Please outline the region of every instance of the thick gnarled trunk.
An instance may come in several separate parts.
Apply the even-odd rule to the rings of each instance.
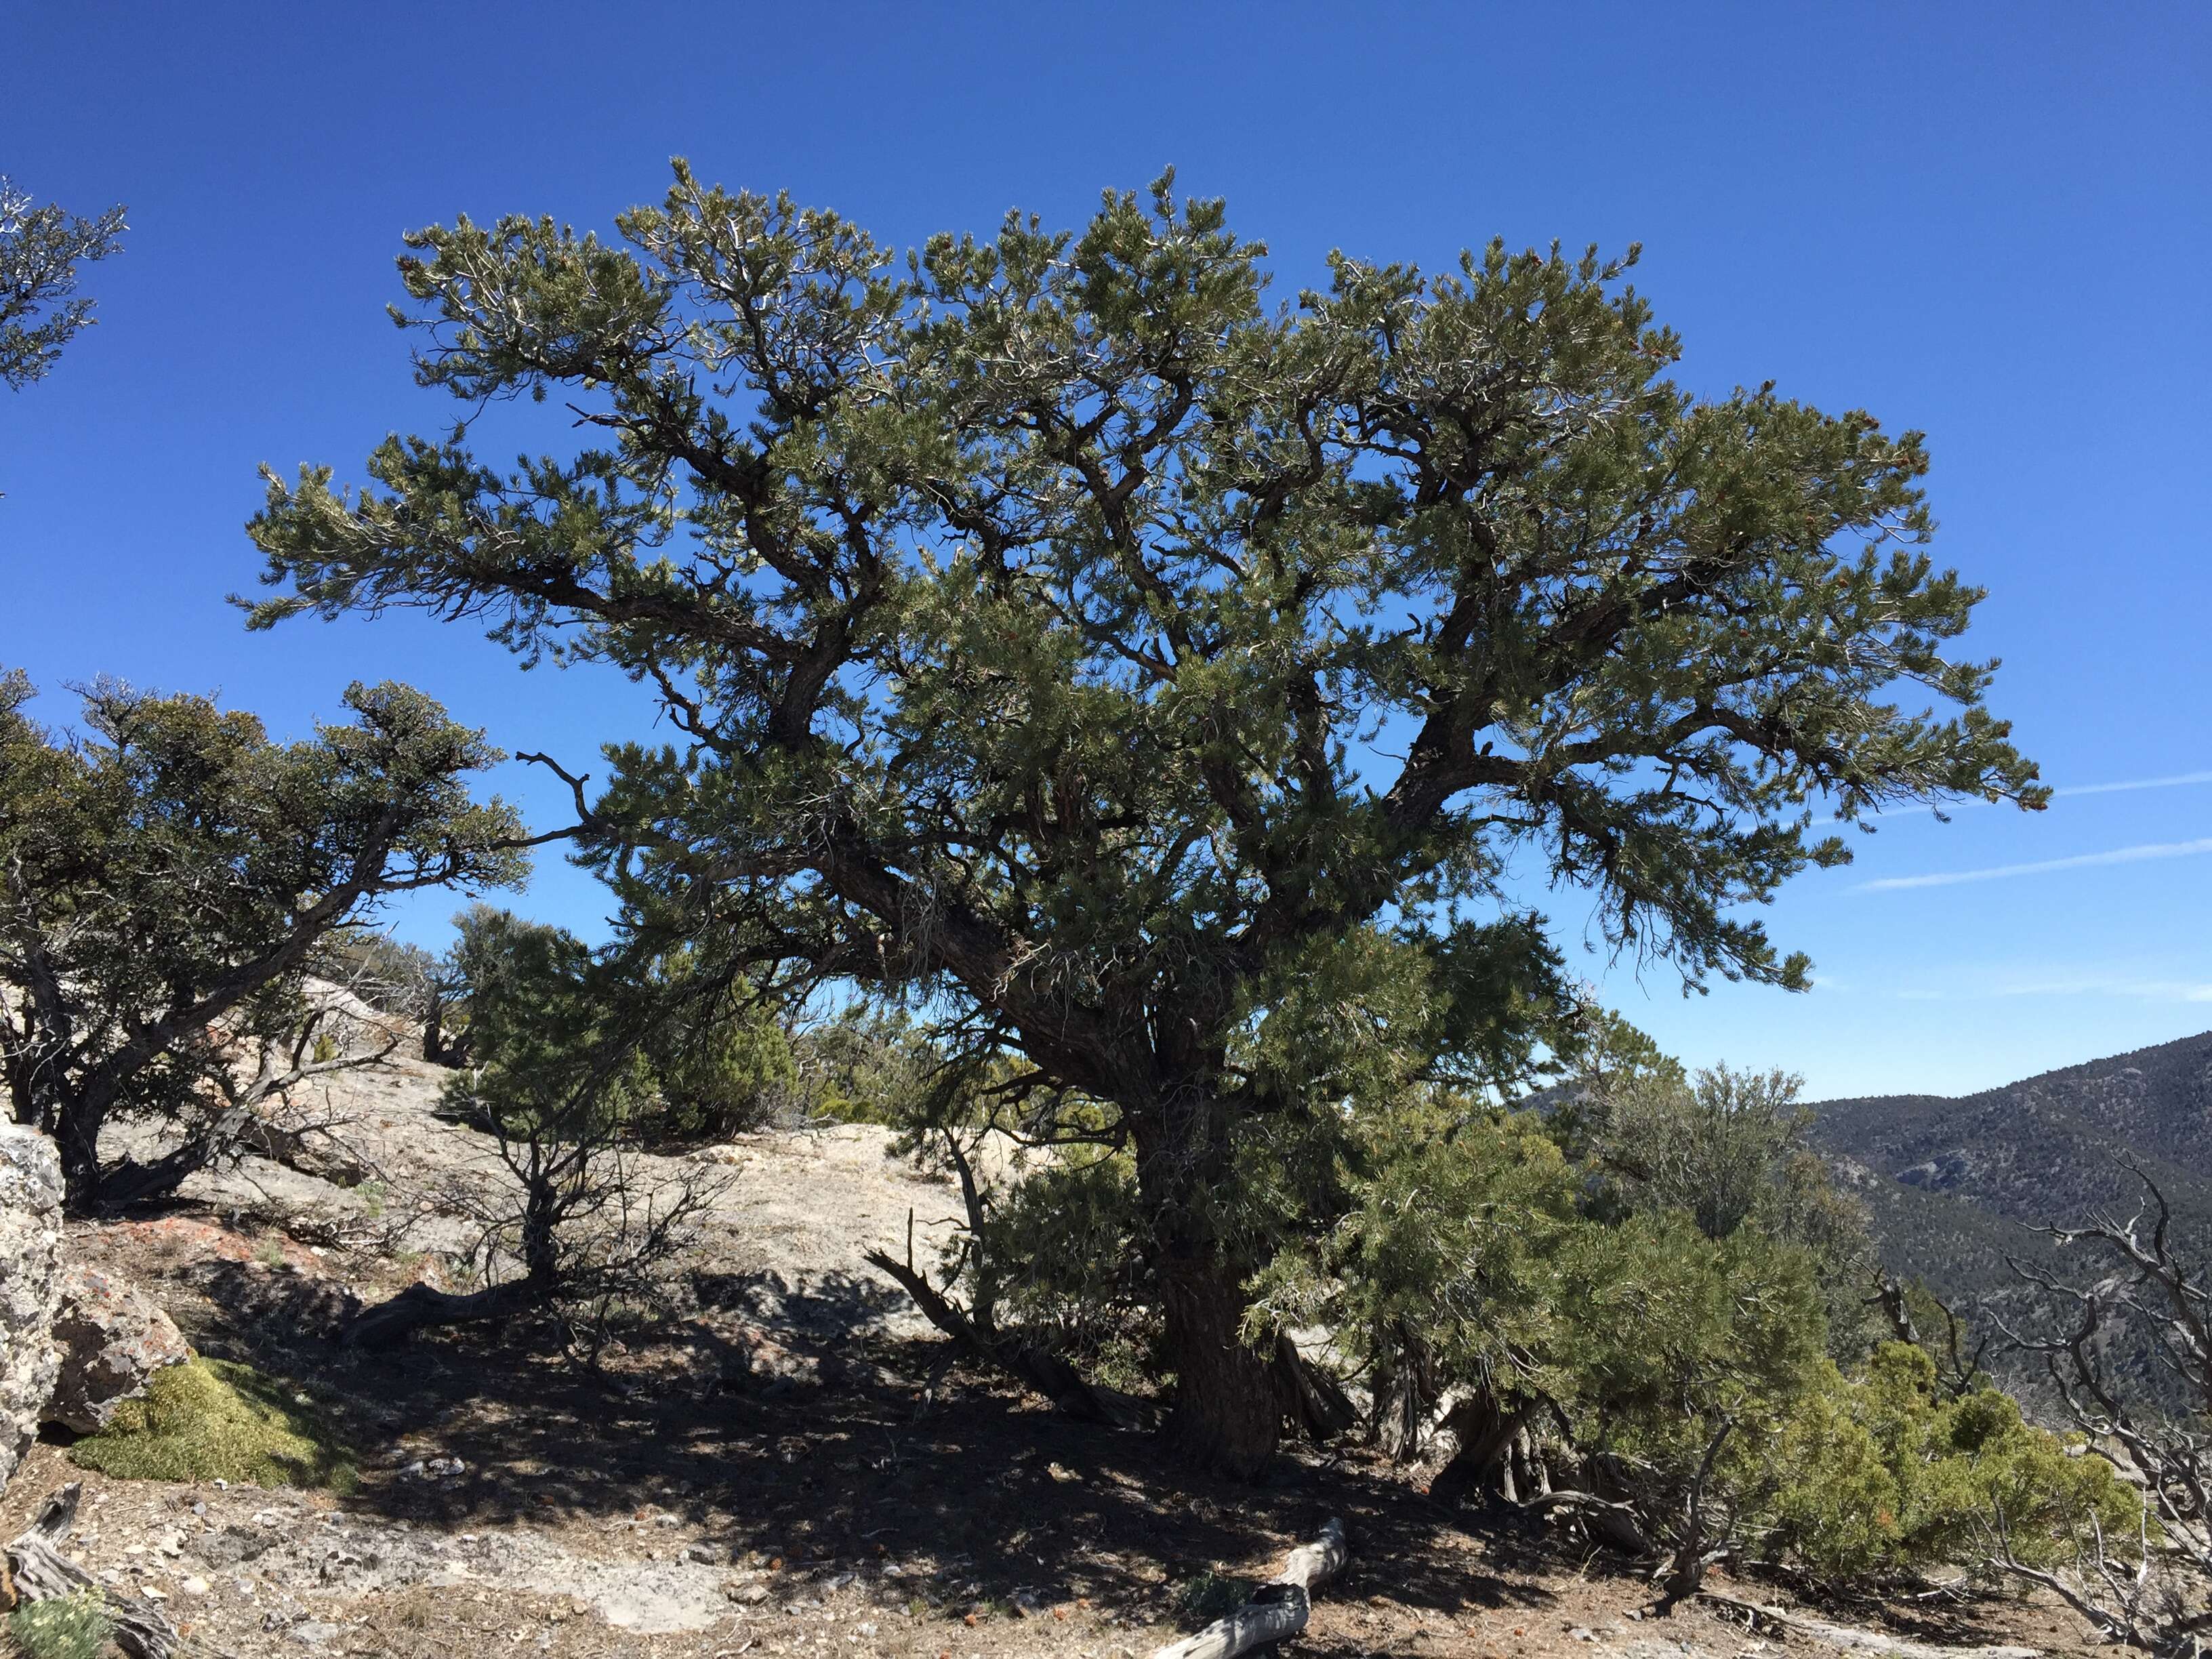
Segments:
[[[1165,1429],[1169,1441],[1181,1457],[1243,1480],[1258,1476],[1277,1449],[1285,1410],[1274,1346],[1257,1352],[1243,1340],[1243,1322],[1246,1307],[1241,1273],[1217,1252],[1209,1250],[1172,1256],[1162,1267],[1167,1358],[1176,1376],[1173,1409]]]
[[[1236,1201],[1229,1188],[1237,1178],[1228,1128],[1234,1114],[1228,1104],[1188,1082],[1161,1091],[1177,1109],[1131,1114],[1137,1130],[1139,1186],[1152,1228],[1147,1247],[1164,1315],[1164,1359],[1175,1379],[1172,1408],[1164,1430],[1170,1447],[1184,1461],[1248,1480],[1263,1471],[1286,1427],[1318,1441],[1345,1432],[1355,1424],[1358,1413],[1334,1376],[1304,1359],[1285,1334],[1272,1329],[1248,1330],[1248,1280],[1262,1263],[1243,1256],[1221,1237],[1217,1217]]]
[[[100,1206],[103,1174],[99,1147],[106,1115],[105,1104],[80,1096],[64,1097],[56,1115],[54,1134],[61,1162],[69,1212],[78,1217],[92,1213]]]

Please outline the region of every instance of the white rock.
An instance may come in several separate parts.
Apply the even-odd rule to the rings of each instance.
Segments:
[[[57,1152],[49,1139],[26,1127],[0,1122],[0,1490],[3,1488],[33,1440],[60,1364],[50,1335],[58,1305],[63,1184]]]
[[[42,1419],[87,1435],[103,1430],[123,1401],[142,1395],[155,1372],[190,1358],[190,1351],[174,1322],[145,1292],[115,1275],[80,1264],[69,1264],[62,1271],[52,1338],[60,1352],[60,1369]]]

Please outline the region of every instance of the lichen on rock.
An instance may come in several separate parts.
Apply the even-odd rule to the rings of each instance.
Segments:
[[[61,1363],[43,1419],[86,1435],[103,1430],[123,1401],[143,1396],[151,1377],[165,1368],[184,1364],[191,1352],[177,1326],[149,1296],[128,1282],[101,1270],[72,1262],[62,1269],[52,1331]]]
[[[29,1127],[0,1122],[0,1490],[4,1488],[35,1435],[59,1366],[51,1333],[58,1306],[63,1185],[58,1159],[52,1141]]]

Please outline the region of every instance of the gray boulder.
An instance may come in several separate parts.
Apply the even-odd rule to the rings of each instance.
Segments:
[[[60,1351],[60,1368],[43,1419],[85,1434],[103,1429],[123,1401],[144,1395],[148,1381],[160,1369],[188,1360],[191,1352],[175,1323],[145,1292],[106,1272],[73,1263],[62,1269],[60,1304],[53,1322],[53,1340]]]
[[[6,1485],[33,1439],[59,1364],[50,1334],[58,1306],[63,1183],[53,1143],[33,1129],[0,1122],[0,1490]]]

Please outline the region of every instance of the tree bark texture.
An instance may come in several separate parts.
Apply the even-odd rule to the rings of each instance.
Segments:
[[[1243,1322],[1246,1307],[1241,1273],[1213,1251],[1171,1257],[1160,1273],[1164,1304],[1166,1360],[1176,1376],[1174,1403],[1165,1432],[1170,1446],[1187,1461],[1243,1480],[1257,1477],[1278,1446],[1285,1406],[1277,1353],[1255,1352],[1243,1339]]]

